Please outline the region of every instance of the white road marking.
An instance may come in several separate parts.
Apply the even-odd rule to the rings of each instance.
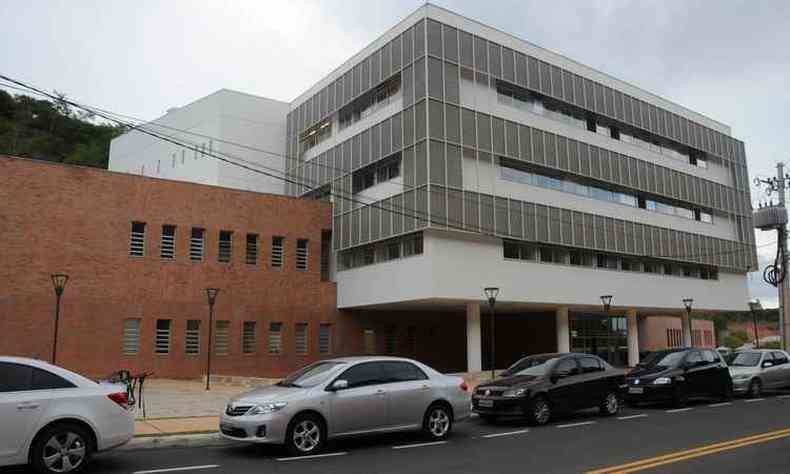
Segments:
[[[752,398],[754,399],[749,399],[743,400],[747,403],[755,402],[760,401],[762,401],[766,399],[764,398]]]
[[[690,411],[694,408],[689,408],[683,408],[666,410],[666,413],[677,413]]]
[[[392,449],[404,449],[429,446],[442,445],[447,443],[447,441],[438,441],[436,442],[430,442],[424,443],[412,444],[393,446]]]
[[[172,468],[158,469],[150,470],[136,471],[132,474],[150,474],[161,473],[182,471],[195,470],[211,469],[220,467],[218,465],[200,465],[196,466],[189,466]]]
[[[649,415],[645,414],[635,414],[637,415],[633,415],[627,416],[617,417],[617,420],[627,420],[631,419],[647,417]]]
[[[570,424],[556,425],[557,428],[566,428],[582,426],[591,425],[597,423],[594,421],[590,421],[586,422],[572,423]]]
[[[471,413],[470,416],[470,418],[475,418],[479,417],[479,414],[477,413]]]
[[[709,404],[708,407],[714,408],[719,407],[732,405],[732,403],[730,402],[723,402],[719,403]]]
[[[776,398],[781,399],[785,399],[790,398],[790,394],[786,395],[781,395],[776,397]]]
[[[483,434],[482,438],[493,438],[512,435],[515,435],[527,433],[530,431],[527,429],[523,430],[509,432],[495,433],[484,435]]]
[[[291,457],[281,458],[277,458],[277,461],[286,461],[303,460],[319,458],[332,457],[346,455],[349,453],[345,452],[333,452],[335,453],[330,453],[314,455],[302,456]]]

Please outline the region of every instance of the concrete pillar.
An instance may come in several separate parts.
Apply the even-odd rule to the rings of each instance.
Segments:
[[[569,319],[569,311],[567,307],[559,307],[556,312],[556,326],[557,348],[557,352],[570,352],[570,342]]]
[[[636,310],[632,309],[626,310],[627,328],[628,363],[628,367],[635,367],[639,362],[639,343],[638,322]]]
[[[481,351],[482,353],[481,340],[480,309],[480,303],[476,302],[466,304],[466,328],[467,350],[467,372],[479,372],[482,370]]]
[[[682,315],[682,327],[683,341],[684,347],[692,347],[692,335],[691,320],[690,316],[688,312],[684,312]]]

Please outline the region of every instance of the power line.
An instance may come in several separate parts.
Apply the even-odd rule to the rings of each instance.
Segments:
[[[196,144],[179,140],[173,137],[148,130],[142,125],[137,125],[115,118],[123,115],[80,104],[62,97],[51,94],[25,83],[0,74],[0,79],[13,83],[37,94],[88,112],[125,127],[210,157],[241,168],[299,186],[315,189],[319,186],[311,186],[311,181],[303,182],[296,181],[286,176],[280,176],[274,173],[284,173],[278,170],[244,160],[226,153],[215,154],[210,149],[208,153],[203,149],[198,148]],[[374,202],[365,203],[354,198],[353,194],[349,197],[330,189],[329,195],[358,204],[407,217],[425,221],[444,227],[465,231],[471,230],[477,233],[502,238],[494,231],[488,231],[480,225],[474,226],[468,226],[461,222],[453,220],[446,216],[447,222],[436,222],[427,213],[414,209],[406,209],[416,214],[410,214],[397,210],[404,208],[400,206],[382,206]],[[745,249],[712,253],[700,255],[663,255],[653,256],[642,254],[647,258],[685,258],[690,259],[742,253]],[[548,221],[564,223],[561,219],[555,219],[547,216]],[[229,156],[235,160],[245,161],[250,164],[236,162],[220,155]],[[229,143],[254,149],[256,148],[228,141]],[[288,158],[282,155],[258,149],[256,150]],[[252,166],[257,166],[271,171],[263,171]],[[593,229],[592,225],[581,225],[585,228]],[[738,245],[744,245],[739,242],[731,241]],[[415,186],[410,189],[420,191]],[[15,90],[21,88],[13,86]],[[204,136],[212,139],[214,137]]]

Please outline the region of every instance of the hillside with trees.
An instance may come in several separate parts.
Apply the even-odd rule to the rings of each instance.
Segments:
[[[123,128],[99,122],[89,114],[73,110],[65,103],[38,99],[21,94],[13,95],[0,89],[0,154],[12,155],[36,159],[103,168],[107,169],[110,140],[124,132]]]

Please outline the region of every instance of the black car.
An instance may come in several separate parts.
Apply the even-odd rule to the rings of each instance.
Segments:
[[[689,398],[700,397],[712,397],[726,400],[732,398],[733,386],[726,362],[717,351],[708,349],[679,348],[650,353],[627,377],[628,387],[626,397],[627,402],[634,405],[644,402],[670,402],[679,407],[685,406]]]
[[[485,420],[489,421],[501,416],[526,416],[529,422],[538,425],[546,424],[554,414],[598,407],[603,415],[614,415],[619,411],[621,390],[626,385],[624,372],[614,368],[598,357],[585,354],[561,353],[534,355],[523,358],[502,373],[501,378],[479,385],[472,396],[473,410]]]

